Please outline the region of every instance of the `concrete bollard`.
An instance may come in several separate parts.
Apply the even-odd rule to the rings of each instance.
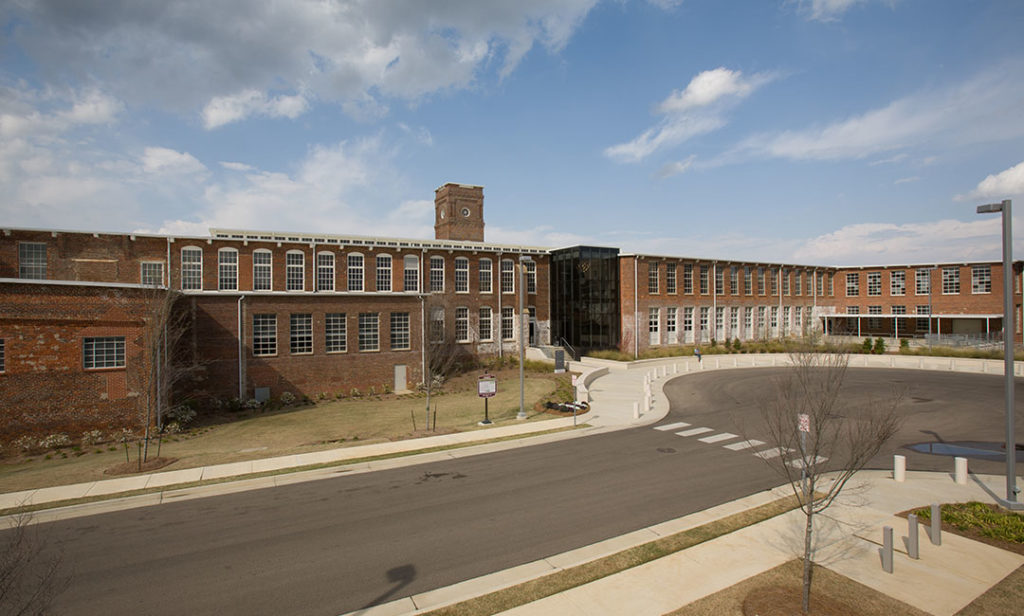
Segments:
[[[937,546],[941,545],[941,510],[938,503],[933,503],[931,506],[931,518],[930,539],[932,544]]]
[[[902,455],[894,455],[894,468],[893,477],[896,482],[905,482],[906,466],[906,457]]]
[[[636,419],[640,419],[639,403],[634,401],[633,406],[633,418]]]
[[[966,485],[968,481],[968,460],[964,457],[954,457],[955,467],[954,477],[957,484]]]
[[[672,366],[672,372],[673,374],[677,374],[678,372],[678,365],[677,363],[673,363]]]
[[[883,526],[882,566],[884,571],[888,573],[893,573],[893,551],[894,547],[893,542],[893,528],[889,526]]]
[[[919,560],[919,543],[918,520],[916,514],[908,514],[908,554],[911,559]]]

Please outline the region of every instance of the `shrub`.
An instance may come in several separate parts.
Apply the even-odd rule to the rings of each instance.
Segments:
[[[335,394],[335,398],[338,400],[344,399],[345,397],[345,393],[341,391],[340,391]]]
[[[350,391],[349,395],[354,398],[358,398],[362,395],[361,394],[358,388],[353,387]]]
[[[259,409],[262,405],[262,403],[254,398],[251,398],[245,402],[245,408],[252,410]]]
[[[23,452],[28,452],[34,450],[38,445],[37,441],[34,438],[27,436],[22,436],[15,440],[13,444],[15,448]]]
[[[376,391],[375,387],[371,385],[368,389],[367,391],[367,395],[371,396],[375,396],[376,395]]]
[[[196,418],[196,412],[190,405],[182,404],[174,407],[167,412],[165,416],[169,420],[177,422],[182,426],[186,425]]]
[[[103,433],[99,430],[91,430],[82,434],[81,439],[82,446],[89,446],[97,444],[103,441]]]
[[[388,384],[384,384],[381,389],[382,393],[387,394],[389,394],[393,392],[392,387]]]
[[[906,339],[901,339],[900,341],[899,348],[901,353],[908,351],[909,351],[909,341]]]
[[[871,353],[873,349],[872,340],[869,336],[863,341],[861,351],[865,353]]]
[[[71,440],[66,433],[56,433],[47,436],[40,441],[39,444],[40,448],[47,449],[56,449],[71,445]]]
[[[285,405],[293,404],[296,400],[296,396],[290,392],[286,391],[281,394],[280,399],[281,403]]]
[[[712,338],[710,342],[710,346],[712,347],[716,347],[717,346],[717,342],[715,338]]]
[[[884,338],[880,337],[875,340],[873,352],[877,354],[884,354],[886,350]]]
[[[734,339],[733,344],[732,346],[734,351],[740,351],[742,347],[742,345],[740,340],[738,337]]]

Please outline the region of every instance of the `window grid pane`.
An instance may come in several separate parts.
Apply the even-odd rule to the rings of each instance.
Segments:
[[[272,287],[272,252],[262,250],[253,252],[253,288],[257,291],[269,291]]]
[[[202,290],[202,249],[191,247],[193,248],[183,248],[181,255],[181,265],[182,273],[181,288],[184,290]]]
[[[469,260],[463,257],[455,258],[455,291],[458,293],[467,293],[469,290]]]
[[[159,262],[143,262],[141,265],[141,284],[149,286],[162,286],[164,282],[163,279],[163,263]]]
[[[430,258],[429,262],[430,266],[430,292],[435,293],[439,293],[444,291],[444,258],[435,256]]]
[[[347,325],[345,313],[329,313],[325,315],[325,344],[327,353],[338,353],[347,351]]]
[[[376,290],[379,292],[390,292],[392,289],[392,257],[389,255],[378,255],[376,259]]]
[[[991,293],[991,267],[987,265],[972,267],[972,293],[978,294]]]
[[[892,271],[890,274],[890,295],[895,296],[901,296],[905,295],[906,289],[906,271]]]
[[[481,307],[479,310],[479,335],[481,341],[489,341],[493,339],[492,318],[492,311],[490,307]]]
[[[960,292],[959,267],[944,267],[942,271],[942,294],[959,294]]]
[[[2,338],[0,338],[0,373],[5,372],[5,340]]]
[[[525,280],[528,294],[536,294],[537,290],[536,279],[537,281],[536,266],[536,262],[532,261],[527,261],[525,264]]]
[[[236,250],[220,250],[218,253],[218,290],[237,290],[238,278],[238,254]]]
[[[479,293],[492,293],[492,261],[489,259],[481,259],[478,266],[479,268]]]
[[[377,351],[379,348],[379,322],[378,313],[360,313],[358,319],[358,327],[359,351]]]
[[[322,291],[335,291],[335,254],[328,252],[324,252],[317,255],[317,290]]]
[[[501,330],[501,335],[503,340],[510,340],[514,338],[514,320],[513,309],[510,307],[506,306],[502,307]]]
[[[125,367],[125,336],[111,336],[109,337],[88,337],[83,339],[83,364],[85,369],[92,369]]]
[[[683,269],[683,294],[693,294],[693,268],[692,264],[684,264]]]
[[[882,279],[881,272],[869,272],[867,275],[867,292],[868,296],[880,296],[882,288]]]
[[[859,295],[859,273],[846,273],[846,297],[852,297]]]
[[[659,263],[648,263],[648,294],[655,294],[659,293]]]
[[[19,256],[19,278],[26,279],[46,279],[47,275],[46,260],[46,243],[22,242],[18,244]]]
[[[258,356],[271,356],[277,354],[276,318],[276,314],[254,314],[253,319],[253,355]]]
[[[457,307],[455,313],[455,336],[457,342],[469,342],[469,323],[468,308],[462,307]]]
[[[311,354],[313,349],[312,332],[312,315],[307,313],[305,314],[290,314],[290,352],[293,354]]]
[[[406,350],[410,349],[410,318],[409,313],[391,313],[390,318],[390,338],[392,350]]]
[[[514,277],[514,263],[510,260],[501,260],[501,272],[500,276],[501,280],[501,292],[503,293],[510,294],[515,292]]]
[[[418,258],[410,255],[403,258],[404,267],[403,276],[403,290],[409,292],[417,292],[419,289],[419,271]]]
[[[362,254],[350,254],[347,259],[348,269],[348,280],[347,287],[348,291],[357,292],[363,291],[364,287],[364,259]]]
[[[666,264],[666,294],[677,294],[677,283],[676,276],[677,264],[673,263]]]
[[[299,252],[290,252],[286,254],[286,290],[291,291],[304,291],[304,254]]]

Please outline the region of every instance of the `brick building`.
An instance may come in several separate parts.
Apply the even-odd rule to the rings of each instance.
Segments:
[[[597,348],[618,348],[631,354],[668,346],[800,336],[815,330],[829,334],[919,336],[928,331],[968,335],[1000,332],[1002,325],[1000,262],[845,268],[625,254],[614,248],[582,246],[558,249],[484,242],[483,188],[447,183],[435,191],[435,240],[216,229],[204,237],[0,228],[0,441],[20,435],[140,427],[153,387],[152,341],[159,326],[153,316],[170,290],[179,295],[178,306],[187,316],[188,331],[181,342],[203,367],[193,388],[211,398],[261,399],[288,392],[314,397],[342,392],[412,388],[423,379],[427,338],[450,336],[465,354],[480,357],[516,353],[521,332],[531,346],[558,345],[576,353]],[[1020,342],[1020,278],[1018,270],[1016,340]],[[520,302],[525,306],[527,330],[520,332]]]

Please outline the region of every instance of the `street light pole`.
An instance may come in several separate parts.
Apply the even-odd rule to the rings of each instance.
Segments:
[[[1003,292],[1004,305],[1003,315],[1005,411],[1006,433],[1006,504],[1015,509],[1020,508],[1017,498],[1018,489],[1016,485],[1016,449],[1014,419],[1015,408],[1014,403],[1014,363],[1013,344],[1014,330],[1013,325],[1014,309],[1013,302],[1012,233],[1011,200],[1005,200],[1000,203],[982,205],[977,207],[977,214],[1001,212],[1002,216]]]
[[[517,415],[517,420],[525,420],[527,416],[525,409],[524,374],[525,352],[525,337],[528,325],[524,305],[526,292],[525,285],[525,273],[526,265],[533,262],[531,258],[527,255],[520,255],[519,260],[519,312],[520,318],[519,341],[519,369],[520,391],[520,402],[519,411]]]

